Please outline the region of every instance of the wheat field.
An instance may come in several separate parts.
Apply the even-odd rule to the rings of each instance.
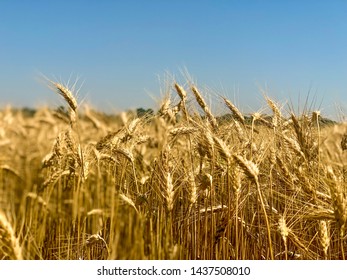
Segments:
[[[65,102],[64,108],[53,109],[41,108],[31,113],[9,107],[0,111],[0,259],[52,260],[173,259],[191,260],[230,259],[237,260],[346,259],[347,183],[347,125],[325,122],[319,111],[307,110],[297,114],[264,95],[270,115],[256,112],[246,117],[227,97],[218,97],[217,101],[229,112],[221,117],[214,113],[205,94],[196,84],[188,82],[180,84],[173,80],[157,112],[126,112],[116,115],[107,115],[78,103],[73,88],[50,80],[49,84]]]

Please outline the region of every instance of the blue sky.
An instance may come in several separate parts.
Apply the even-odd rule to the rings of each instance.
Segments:
[[[78,75],[84,83],[79,93],[79,100],[92,103],[99,108],[118,110],[141,107],[155,107],[156,103],[150,96],[159,97],[165,73],[170,73],[183,83],[182,69],[186,69],[202,88],[206,86],[230,98],[245,112],[256,111],[265,104],[259,88],[267,88],[269,96],[281,102],[291,100],[296,106],[299,95],[302,104],[310,90],[311,101],[316,100],[316,108],[322,102],[321,111],[330,116],[336,112],[336,104],[342,107],[347,106],[347,1],[341,1],[203,1],[181,0],[113,1],[39,1],[0,0],[0,105],[12,104],[18,106],[61,105],[60,99],[50,91],[40,77],[40,72],[50,78],[65,81],[71,76],[73,81]],[[211,100],[216,103],[220,102],[212,95]]]

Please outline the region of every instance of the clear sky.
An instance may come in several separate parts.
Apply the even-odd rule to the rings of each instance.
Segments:
[[[167,72],[176,76],[178,80],[184,81],[181,70],[186,68],[200,86],[207,86],[228,97],[247,112],[257,110],[265,104],[258,88],[267,88],[269,96],[281,102],[291,100],[295,105],[300,94],[302,103],[310,90],[311,101],[315,97],[317,106],[322,102],[321,111],[329,115],[336,111],[336,104],[347,107],[347,1],[293,1],[246,1],[163,0],[129,1],[84,0],[39,1],[0,0],[0,105],[12,104],[16,106],[61,105],[59,98],[45,86],[40,77],[40,72],[49,78],[67,81],[71,75],[73,81],[78,75],[84,83],[79,94],[79,101],[87,101],[107,110],[143,107],[153,107],[157,105],[150,95],[159,96],[161,81]]]

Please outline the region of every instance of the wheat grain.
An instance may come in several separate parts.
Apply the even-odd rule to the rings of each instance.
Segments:
[[[216,136],[213,136],[213,138],[215,145],[221,156],[224,160],[228,162],[230,160],[231,156],[231,154],[228,147],[224,141]]]
[[[259,182],[258,181],[259,170],[256,164],[251,161],[244,159],[242,156],[233,154],[233,157],[238,164],[248,177],[255,181],[255,182]]]
[[[232,102],[227,99],[223,97],[222,98],[224,101],[226,105],[230,110],[233,114],[237,120],[238,121],[244,125],[245,124],[245,120],[244,117],[238,109]]]
[[[194,127],[188,127],[184,126],[182,127],[178,127],[174,128],[169,131],[170,134],[175,137],[175,136],[184,135],[188,135],[198,131],[198,129]]]
[[[209,121],[213,128],[217,128],[218,126],[217,122],[206,103],[201,94],[197,88],[198,87],[192,86],[192,91],[197,101],[200,106],[204,111],[207,116]]]
[[[327,259],[328,250],[330,242],[329,234],[328,229],[328,225],[326,221],[322,220],[320,221],[319,222],[319,238],[322,249],[325,259]]]
[[[279,123],[282,119],[282,115],[280,110],[276,103],[267,96],[265,94],[265,98],[269,106],[272,110],[274,114],[274,116],[272,118],[272,123],[274,127],[277,127]]]
[[[126,194],[120,193],[119,196],[122,200],[135,209],[135,210],[138,214],[139,212],[134,202],[130,197],[125,195]]]
[[[165,195],[167,206],[168,211],[172,211],[174,203],[174,195],[175,195],[173,182],[172,181],[171,173],[169,172],[168,171],[166,178],[166,191]]]
[[[21,260],[23,259],[22,250],[21,245],[20,247],[19,241],[15,234],[14,230],[12,226],[2,211],[0,211],[0,258],[7,258],[15,260]]]
[[[185,101],[187,96],[187,94],[185,90],[177,83],[176,82],[174,86],[176,90],[182,101]]]
[[[330,194],[332,199],[334,210],[336,220],[338,223],[340,230],[340,237],[343,238],[345,233],[345,228],[347,219],[346,204],[347,206],[346,200],[344,197],[344,195],[342,187],[333,170],[331,166],[327,166],[327,175],[328,177],[331,181],[329,185],[330,189]]]
[[[56,88],[59,95],[61,95],[68,104],[73,111],[76,112],[77,108],[78,107],[77,102],[72,92],[65,86],[59,83],[54,82],[50,81]]]
[[[280,215],[278,222],[278,228],[280,232],[282,239],[286,247],[287,247],[287,238],[289,234],[289,230],[286,224],[286,220],[285,220],[284,216]]]

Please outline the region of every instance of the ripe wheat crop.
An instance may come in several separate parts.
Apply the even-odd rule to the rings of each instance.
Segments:
[[[226,97],[217,97],[227,113],[220,115],[214,113],[203,90],[191,82],[186,87],[173,80],[168,96],[163,101],[158,111],[139,114],[130,111],[117,115],[106,115],[78,103],[73,89],[57,82],[48,82],[66,104],[65,110],[40,108],[32,112],[8,108],[0,110],[0,259],[70,260],[77,259],[286,259],[345,259],[347,248],[346,234],[347,212],[347,178],[346,174],[347,156],[346,145],[347,125],[334,123],[328,124],[318,111],[297,113],[285,110],[265,94],[269,115],[255,113],[250,116],[245,115]]]

